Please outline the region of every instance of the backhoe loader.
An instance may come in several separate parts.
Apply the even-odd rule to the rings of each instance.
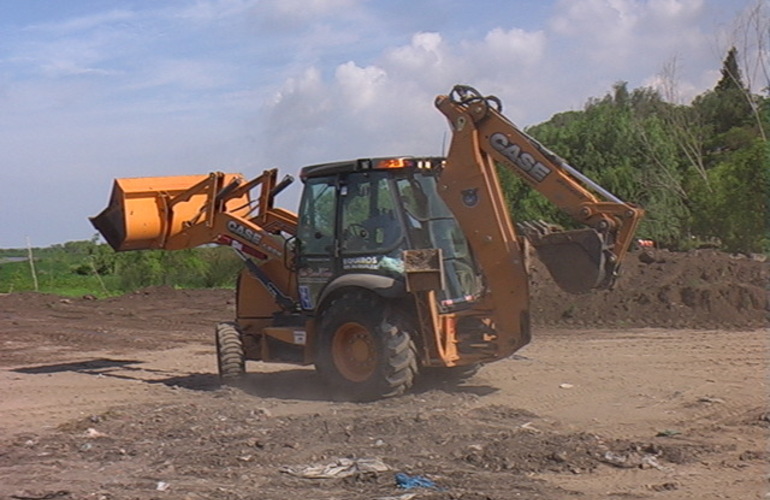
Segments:
[[[482,364],[506,358],[531,341],[527,257],[530,244],[560,286],[573,294],[612,287],[644,211],[611,195],[505,118],[498,98],[483,95],[469,86],[457,86],[447,95],[437,96],[435,106],[447,117],[453,135],[446,157],[409,157],[366,158],[303,167],[300,172],[303,189],[298,214],[274,206],[275,197],[293,180],[289,175],[279,182],[275,168],[249,181],[241,175],[216,172],[207,175],[116,179],[108,207],[91,221],[115,250],[182,249],[213,243],[231,246],[245,265],[237,280],[235,320],[217,325],[215,337],[219,375],[226,384],[243,381],[246,360],[312,365],[337,395],[350,400],[371,400],[400,394],[410,388],[418,374],[430,371],[452,379],[470,375]],[[506,206],[495,168],[507,168],[585,227],[569,231],[543,222],[514,224]]]

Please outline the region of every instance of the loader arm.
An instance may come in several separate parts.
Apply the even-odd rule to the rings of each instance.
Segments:
[[[609,289],[616,279],[618,269],[632,243],[635,231],[644,213],[642,209],[619,199],[569,165],[503,116],[500,101],[495,97],[485,97],[473,88],[457,85],[448,96],[437,96],[435,105],[449,120],[453,134],[445,170],[442,174],[442,196],[455,213],[488,279],[515,265],[521,257],[522,248],[506,206],[494,165],[504,166],[586,228],[568,231],[543,223],[524,223],[520,227],[557,283],[569,293],[582,293],[594,289]],[[524,278],[520,276],[508,286],[518,285]],[[501,281],[492,291],[497,293],[503,285]]]
[[[176,250],[191,248],[211,243],[231,246],[246,263],[247,269],[270,293],[283,309],[293,308],[292,293],[285,284],[290,280],[287,276],[268,276],[249,257],[253,257],[263,262],[274,259],[292,260],[291,251],[281,233],[292,236],[296,234],[297,216],[292,212],[272,206],[274,197],[293,180],[290,176],[277,183],[277,170],[272,169],[249,181],[239,174],[211,173],[207,175],[116,179],[108,207],[95,217],[90,218],[93,225],[116,251],[155,249]],[[259,194],[253,198],[251,193],[258,190]]]

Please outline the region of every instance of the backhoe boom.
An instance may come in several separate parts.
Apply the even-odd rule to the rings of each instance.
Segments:
[[[502,115],[500,100],[494,97],[484,97],[473,88],[457,85],[449,95],[436,97],[436,106],[448,119],[453,129],[453,141],[447,161],[447,170],[462,170],[466,185],[461,183],[443,196],[458,212],[474,212],[467,233],[477,251],[485,252],[488,246],[473,241],[474,228],[478,219],[493,219],[505,227],[511,223],[499,213],[504,210],[501,187],[494,171],[494,164],[507,168],[587,229],[562,231],[554,226],[540,223],[519,225],[533,244],[557,283],[571,293],[582,293],[595,288],[610,288],[614,283],[618,268],[632,242],[636,228],[644,213],[642,209],[624,202],[585,176],[520,129]],[[495,201],[492,208],[485,211],[467,202],[472,189],[477,189],[476,198],[487,197]]]

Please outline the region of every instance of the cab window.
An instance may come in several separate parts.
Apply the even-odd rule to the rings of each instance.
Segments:
[[[342,196],[341,222],[342,234],[342,251],[348,253],[381,253],[391,250],[403,241],[403,233],[396,214],[394,198],[389,179],[385,173],[371,172],[372,173],[352,174],[347,177],[345,185],[341,188]]]

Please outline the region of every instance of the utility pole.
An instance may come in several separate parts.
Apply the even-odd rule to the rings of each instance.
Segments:
[[[35,292],[39,292],[38,280],[36,274],[32,249],[29,236],[27,238],[28,254],[28,259],[34,284],[34,288]]]

